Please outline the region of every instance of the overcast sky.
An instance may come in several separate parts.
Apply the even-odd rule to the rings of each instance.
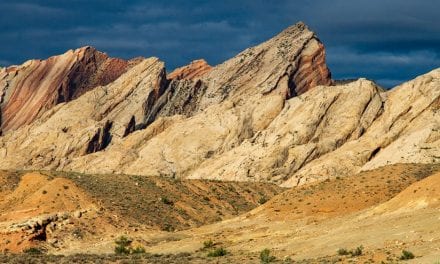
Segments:
[[[44,58],[86,45],[90,45],[113,56],[125,58],[140,56],[156,56],[165,62],[169,70],[198,58],[204,58],[212,65],[218,64],[250,46],[255,45],[273,36],[298,21],[304,21],[320,37],[327,49],[327,62],[335,79],[365,77],[373,79],[386,87],[390,87],[440,66],[440,0],[434,0],[290,0],[217,0],[213,1],[179,0],[146,1],[134,0],[24,0],[2,1],[0,3],[0,66],[19,64],[30,58]]]

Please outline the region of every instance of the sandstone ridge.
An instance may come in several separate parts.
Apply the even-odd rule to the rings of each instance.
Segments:
[[[288,28],[273,38],[257,46],[249,48],[221,64],[211,68],[205,61],[196,61],[167,75],[163,62],[156,58],[138,60],[114,81],[88,89],[82,89],[83,93],[67,98],[77,98],[66,103],[52,104],[32,122],[0,137],[0,169],[40,169],[70,171],[89,173],[110,173],[237,181],[269,181],[288,187],[354,173],[396,163],[430,163],[439,161],[439,97],[440,69],[435,70],[388,91],[383,90],[372,82],[364,79],[333,86],[329,71],[325,63],[325,50],[318,37],[301,22]]]
[[[131,62],[109,57],[104,53],[98,51],[92,47],[84,47],[76,50],[70,50],[62,55],[52,57],[46,60],[30,60],[19,66],[13,66],[6,68],[0,69],[0,104],[1,108],[0,113],[1,131],[5,132],[19,128],[24,125],[29,124],[46,111],[58,104],[77,98],[89,90],[97,86],[109,84],[115,80],[130,67]]]

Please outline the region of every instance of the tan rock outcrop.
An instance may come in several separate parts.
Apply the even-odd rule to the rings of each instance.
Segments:
[[[257,109],[247,112],[230,102],[210,107],[205,111],[190,118],[175,117],[168,119],[160,119],[144,130],[137,131],[125,139],[123,144],[113,144],[104,151],[75,159],[67,169],[98,173],[99,171],[135,174],[173,176],[192,178],[245,181],[274,181],[285,186],[292,186],[331,177],[342,176],[383,165],[406,162],[430,163],[439,161],[439,151],[438,128],[440,124],[437,101],[440,95],[439,84],[440,69],[429,73],[388,92],[384,92],[373,83],[364,79],[344,85],[330,87],[320,86],[300,96],[284,101],[274,96],[257,105],[264,114],[261,118],[268,125],[255,129],[256,119],[252,116]],[[396,146],[399,150],[399,157],[395,156]]]
[[[158,117],[182,114],[190,118],[177,121],[149,141],[144,141],[143,138],[150,138],[151,131],[147,129],[128,136],[123,145],[113,144],[104,152],[75,159],[66,169],[97,172],[97,165],[106,172],[115,172],[151,175],[163,175],[185,177],[204,160],[229,150],[239,145],[246,139],[253,137],[257,132],[266,128],[283,108],[286,98],[297,93],[294,89],[298,87],[293,80],[298,65],[302,65],[302,70],[308,70],[312,64],[300,64],[300,58],[307,58],[320,51],[322,47],[313,32],[309,31],[304,24],[300,23],[287,29],[272,39],[258,46],[246,50],[235,57],[217,66],[197,80],[172,81],[163,95],[153,107],[149,116],[148,121],[157,120]],[[328,71],[323,77],[320,73],[300,77],[306,80],[315,80],[311,83],[330,83]],[[311,72],[315,69],[326,68],[325,64],[318,66],[313,65]],[[315,60],[319,65],[324,61]],[[145,143],[139,144],[138,139]]]
[[[77,171],[91,173],[115,173],[243,181],[272,181],[285,186],[292,186],[401,162],[415,162],[426,163],[439,162],[440,154],[439,126],[440,68],[386,92],[370,81],[363,79],[335,86],[329,86],[332,82],[326,65],[324,48],[315,35],[301,22],[258,46],[247,49],[231,59],[201,74],[184,74],[171,80],[166,75],[163,63],[155,58],[143,60],[108,85],[96,87],[68,103],[62,103],[47,111],[32,123],[0,138],[0,169],[49,169]]]
[[[106,86],[100,86],[86,93],[75,100],[68,103],[62,103],[49,110],[30,125],[21,128],[0,138],[1,159],[0,163],[3,168],[37,168],[57,169],[61,168],[73,158],[101,150],[113,141],[118,141],[124,136],[128,127],[133,123],[133,119],[137,121],[143,119],[145,110],[160,94],[166,82],[164,65],[154,57],[140,62],[114,82]]]
[[[221,140],[203,152],[221,152],[240,144],[244,139],[252,137],[254,133],[265,128],[283,107],[286,96],[290,93],[291,79],[302,59],[319,52],[321,48],[314,34],[304,24],[300,23],[286,30],[271,40],[243,52],[236,57],[214,68],[197,80],[174,80],[168,84],[162,62],[152,59],[141,62],[115,81],[105,86],[99,86],[66,104],[61,104],[45,112],[32,124],[7,135],[0,139],[1,166],[5,168],[27,168],[70,169],[77,166],[69,165],[74,158],[81,160],[81,156],[105,149],[108,146],[114,145],[135,130],[144,128],[159,117],[183,114],[188,117],[195,116],[187,120],[188,124],[197,123],[191,129],[197,129],[198,124],[208,122],[209,136]],[[198,153],[187,158],[189,162],[182,167],[183,172],[201,161]],[[218,112],[227,125],[211,123],[209,116]],[[131,159],[133,171],[143,159]],[[159,151],[159,164],[169,167]],[[330,79],[322,80],[318,78],[310,83],[329,83]],[[184,148],[180,151],[187,152],[198,144]],[[324,65],[311,67],[322,72]],[[177,133],[176,137],[180,137],[180,130],[172,124]],[[166,170],[162,173],[171,174],[171,170]],[[107,161],[113,165],[118,161]],[[125,166],[115,165],[121,170]],[[131,156],[124,152],[123,157]],[[196,133],[190,129],[188,133]]]
[[[226,101],[233,103],[235,108],[249,111],[265,100],[273,101],[273,97],[277,97],[280,104],[287,98],[300,94],[318,85],[328,85],[332,83],[329,71],[325,63],[325,52],[322,44],[313,32],[308,29],[306,25],[300,22],[288,28],[273,38],[257,46],[249,48],[200,76],[194,79],[172,80],[165,94],[151,110],[148,120],[152,121],[161,116],[168,116],[178,114],[189,116],[200,113],[211,106],[221,104]],[[282,105],[279,105],[270,111],[281,109]],[[254,114],[263,114],[263,109]],[[265,125],[260,123],[260,127]]]
[[[367,170],[390,164],[403,163],[438,163],[440,159],[440,142],[439,138],[440,120],[438,100],[440,100],[440,69],[436,69],[411,81],[403,84],[383,94],[384,102],[374,121],[357,140],[346,143],[336,150],[312,161],[290,178],[284,185],[289,186],[328,177],[342,176],[362,170]]]

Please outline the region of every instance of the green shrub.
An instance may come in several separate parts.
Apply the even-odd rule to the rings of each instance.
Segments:
[[[79,239],[83,239],[83,233],[81,229],[80,228],[76,228],[72,231],[72,235],[76,238]]]
[[[266,248],[267,249],[262,250],[260,253],[260,257],[261,263],[266,264],[266,263],[270,263],[276,260],[276,257],[271,255],[270,252],[270,250]]]
[[[172,224],[167,223],[166,222],[162,228],[163,231],[172,232],[176,229],[171,225]]]
[[[339,255],[349,255],[350,254],[348,250],[344,248],[340,248],[340,250],[339,248],[337,252],[338,254]]]
[[[258,198],[258,203],[261,204],[265,204],[268,200],[266,196],[266,195],[263,194],[260,198],[259,200]]]
[[[115,254],[120,255],[126,255],[130,254],[130,249],[119,245],[117,245],[114,250]]]
[[[208,241],[204,241],[203,244],[203,249],[208,249],[213,247],[214,246],[214,242],[211,240],[206,240]]]
[[[144,248],[142,246],[138,246],[134,248],[131,246],[132,242],[132,240],[131,239],[124,236],[122,236],[115,240],[115,243],[116,245],[114,250],[116,254],[120,255],[137,254],[143,254],[146,252]]]
[[[169,199],[169,198],[165,196],[161,198],[162,203],[166,204],[167,205],[172,205],[175,203]]]
[[[34,247],[30,247],[32,248],[28,248],[24,250],[23,249],[23,253],[30,254],[42,254],[44,253],[42,249]]]
[[[263,196],[259,198],[258,202],[259,204],[263,204],[267,202],[269,200],[264,196]]]
[[[354,250],[351,250],[350,252],[351,256],[361,256],[363,253],[363,247],[362,245],[358,247]]]
[[[227,253],[226,249],[222,248],[218,248],[216,249],[215,249],[209,252],[207,256],[210,257],[218,257],[225,256],[228,252]]]
[[[146,252],[144,247],[140,246],[136,246],[138,247],[132,249],[130,253],[133,254],[144,254]]]
[[[342,256],[345,255],[351,255],[353,257],[357,256],[361,256],[363,253],[363,249],[364,249],[362,245],[360,247],[359,245],[356,249],[348,251],[347,249],[343,248],[338,249],[337,253]]]
[[[115,243],[116,245],[114,250],[116,254],[120,255],[125,254],[123,255],[130,254],[131,249],[130,246],[132,242],[132,240],[124,236],[122,236],[115,240]]]
[[[400,260],[405,260],[414,259],[415,257],[413,253],[409,251],[405,250],[403,250],[402,253],[401,257],[400,255]]]

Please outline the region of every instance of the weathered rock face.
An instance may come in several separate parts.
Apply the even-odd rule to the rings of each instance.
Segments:
[[[308,58],[312,54],[319,53],[322,47],[314,34],[300,23],[284,31],[274,38],[258,46],[246,50],[235,57],[214,68],[196,80],[173,80],[148,114],[148,124],[161,117],[183,115],[190,118],[185,120],[184,125],[178,123],[179,118],[173,117],[174,123],[165,131],[156,136],[151,136],[152,131],[147,129],[126,138],[123,149],[117,144],[109,146],[108,151],[76,159],[64,169],[83,170],[85,164],[104,164],[99,168],[106,168],[106,172],[114,172],[122,170],[126,173],[161,175],[172,175],[184,177],[207,157],[226,151],[239,145],[246,139],[250,138],[263,129],[267,127],[283,108],[286,97],[292,96],[290,89],[301,85],[292,81],[296,73],[296,80],[315,80],[309,83],[330,83],[328,71],[325,77],[315,79],[318,74],[302,77],[298,73],[298,65],[302,65],[302,69],[309,69],[308,63],[300,64],[301,58]],[[311,67],[315,69],[326,68],[325,64]],[[134,156],[126,154],[129,147]],[[103,158],[109,155],[116,155],[110,159]],[[145,142],[144,138],[153,138]],[[138,139],[146,144],[139,144]],[[316,59],[315,62],[324,63]],[[152,129],[156,127],[153,122]],[[120,166],[119,161],[125,165]],[[294,89],[292,94],[297,94]]]
[[[46,60],[32,60],[27,62],[20,66],[14,66],[0,70],[0,111],[1,131],[5,132],[16,129],[24,125],[29,124],[46,111],[56,105],[63,102],[67,102],[78,97],[94,87],[111,83],[115,80],[128,69],[131,63],[120,59],[110,58],[105,54],[98,51],[91,47],[85,47],[77,50],[71,50],[62,55],[52,57]]]
[[[70,162],[72,158],[102,150],[112,142],[120,140],[125,136],[128,127],[133,125],[133,120],[142,122],[149,104],[159,97],[167,81],[165,75],[164,64],[155,58],[150,58],[140,62],[115,81],[106,86],[99,86],[68,103],[61,103],[46,112],[29,126],[22,127],[13,132],[5,134],[0,140],[2,163],[3,168],[43,168],[58,169]],[[23,157],[19,159],[15,156],[19,153]]]
[[[362,79],[346,85],[327,87],[320,86],[301,96],[288,100],[283,110],[271,123],[268,128],[239,146],[213,159],[206,160],[189,174],[189,178],[207,178],[237,180],[274,180],[288,187],[330,177],[342,176],[385,165],[399,163],[439,163],[440,143],[439,138],[440,116],[438,112],[438,101],[440,97],[440,68],[387,92],[383,92],[371,82]]]
[[[273,181],[286,186],[293,186],[331,177],[342,176],[385,165],[399,163],[432,163],[439,162],[440,147],[439,134],[440,121],[438,101],[440,97],[440,68],[388,92],[384,92],[373,83],[363,79],[341,86],[319,86],[300,96],[285,101],[280,110],[280,99],[275,97],[257,105],[264,114],[260,119],[253,118],[251,112],[247,112],[232,103],[210,107],[205,111],[190,118],[179,116],[157,120],[146,129],[131,134],[120,144],[111,145],[105,151],[75,159],[67,169],[97,173],[101,171],[134,174],[174,176],[179,177],[241,181]],[[257,120],[268,125],[256,131],[254,126]]]
[[[300,23],[287,29],[261,45],[247,49],[228,61],[209,69],[198,61],[167,76],[162,62],[155,58],[142,60],[108,85],[99,86],[66,103],[61,103],[42,114],[32,123],[0,138],[0,169],[48,169],[77,171],[91,173],[115,173],[244,181],[273,181],[287,187],[400,162],[439,162],[440,152],[439,118],[440,68],[385,93],[373,83],[364,79],[336,86],[329,86],[332,82],[325,61],[325,50],[315,35]]]
[[[331,85],[330,73],[325,63],[323,47],[314,33],[309,30],[302,22],[288,28],[273,38],[257,46],[246,49],[235,57],[215,67],[201,78],[209,85],[204,97],[200,104],[199,109],[204,109],[209,106],[227,99],[234,101],[242,101],[246,96],[279,94],[289,97],[302,93],[317,85]]]
[[[205,60],[201,59],[197,60],[193,60],[189,65],[178,68],[169,74],[168,73],[168,78],[172,80],[180,80],[185,79],[192,80],[198,78],[199,78],[211,70],[212,68]]]
[[[285,99],[302,93],[318,85],[328,85],[332,83],[329,71],[325,63],[325,52],[323,46],[314,33],[309,30],[302,22],[288,28],[273,38],[257,46],[246,49],[238,55],[215,67],[204,71],[196,70],[205,67],[203,62],[198,61],[185,67],[178,69],[168,76],[174,77],[169,90],[153,108],[148,120],[154,120],[159,116],[168,116],[174,114],[181,114],[188,116],[200,113],[210,106],[221,104],[227,101],[246,111],[255,108],[257,104],[265,100],[273,101],[273,97],[278,97],[280,105],[274,108],[280,110]]]
[[[39,62],[29,69],[47,69],[51,74],[28,70],[32,76],[48,77],[34,89],[26,89],[44,97],[51,95],[51,99],[36,100],[37,96],[24,96],[33,107],[22,108],[19,100],[13,99],[26,93],[7,87],[29,87],[25,85],[5,85],[3,90],[4,130],[16,128],[38,117],[35,122],[0,139],[1,166],[5,168],[28,168],[71,169],[81,167],[82,156],[102,151],[120,143],[129,145],[131,133],[145,127],[161,117],[175,116],[170,120],[178,120],[180,115],[186,116],[185,123],[193,124],[187,133],[195,134],[203,123],[208,123],[207,136],[221,140],[206,150],[210,153],[222,152],[236,146],[267,126],[283,107],[286,96],[299,92],[298,87],[305,90],[316,84],[330,84],[329,74],[323,59],[308,59],[323,55],[322,46],[314,34],[304,24],[299,23],[259,46],[248,49],[237,56],[212,69],[203,62],[198,61],[171,74],[174,79],[169,83],[162,63],[154,59],[144,60],[109,84],[91,89],[89,88],[106,82],[121,74],[99,76],[95,73],[107,72],[98,67],[107,61],[102,54],[87,48],[52,58],[45,62]],[[201,162],[199,154],[192,154],[179,170],[178,175]],[[130,171],[137,171],[143,160],[143,154],[142,158],[130,160]],[[88,64],[77,62],[92,61],[93,70],[83,71],[84,75],[72,74],[82,70],[70,70],[87,68]],[[160,149],[155,155],[162,159],[157,165],[168,167]],[[109,159],[108,168],[117,167],[124,170],[124,166],[116,165],[119,161]],[[217,116],[227,123],[212,123],[210,115]],[[300,75],[300,70],[308,71],[311,75]],[[161,174],[173,174],[172,170],[166,169]],[[13,119],[11,113],[13,109],[19,109]],[[66,104],[61,103],[73,98],[78,98]],[[167,124],[170,122],[158,120],[159,124]],[[186,152],[185,145],[180,151]],[[124,158],[131,157],[125,152]],[[13,81],[24,79],[15,77]],[[42,67],[47,64],[56,66]],[[197,148],[195,143],[191,148]],[[147,138],[153,137],[157,132]]]
[[[318,41],[315,39],[310,41],[303,52],[301,54],[298,60],[298,65],[294,73],[290,74],[289,86],[291,95],[299,95],[305,92],[318,85],[330,85],[331,83],[330,71],[328,69],[325,63],[325,50],[323,44]]]

